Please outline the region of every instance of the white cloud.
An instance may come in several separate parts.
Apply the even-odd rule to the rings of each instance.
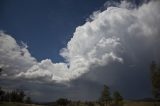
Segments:
[[[8,35],[1,31],[0,34],[0,66],[5,69],[4,70],[3,75],[10,77],[15,77],[15,75],[23,71],[25,71],[35,64],[36,63],[36,59],[32,57],[31,56],[31,55],[27,49],[27,45],[23,43],[22,42],[22,46],[19,46],[14,38],[13,38],[9,35]]]
[[[159,42],[160,24],[160,1],[151,1],[150,3],[144,4],[140,7],[135,9],[128,9],[129,4],[127,2],[126,7],[124,2],[118,7],[108,7],[105,11],[101,12],[94,12],[91,18],[92,22],[87,22],[83,25],[77,27],[73,35],[72,39],[68,42],[67,47],[61,50],[60,55],[64,57],[67,63],[54,63],[49,59],[43,60],[40,62],[35,62],[35,60],[30,54],[25,45],[22,49],[16,42],[15,39],[8,35],[1,33],[0,46],[0,60],[1,58],[0,64],[4,64],[6,67],[15,68],[11,71],[18,77],[21,77],[29,79],[36,79],[40,81],[45,81],[61,83],[75,79],[86,73],[90,71],[90,67],[97,67],[106,65],[110,65],[114,62],[119,62],[123,64],[125,61],[123,57],[124,54],[132,58],[138,58],[139,53],[142,52],[144,53],[143,50],[150,50],[151,54],[153,51],[152,49],[156,47],[157,42]],[[8,76],[11,70],[7,72]]]

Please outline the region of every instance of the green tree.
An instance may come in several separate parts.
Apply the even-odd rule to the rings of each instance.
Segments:
[[[5,91],[4,92],[0,86],[0,101],[4,101]]]
[[[0,74],[1,76],[2,69],[1,67],[0,70]]]
[[[6,92],[3,90],[2,89],[0,86],[0,101],[6,101]],[[1,75],[1,74],[3,70],[4,69],[0,68],[0,77]]]
[[[32,101],[30,97],[27,97],[25,101],[25,103],[30,104],[32,103]]]
[[[24,102],[24,100],[25,94],[23,90],[20,90],[18,93],[18,102]]]
[[[153,95],[156,100],[160,100],[160,67],[156,64],[157,63],[153,61],[151,64],[150,68],[151,72],[152,88],[153,94]]]
[[[6,92],[4,97],[4,101],[8,102],[12,101],[10,99],[10,92]]]
[[[18,100],[17,96],[17,92],[15,90],[11,92],[10,95],[11,102],[17,102]]]
[[[123,98],[118,91],[117,91],[113,93],[113,103],[117,106],[122,106],[123,104]]]
[[[61,98],[56,101],[56,102],[58,106],[64,106],[68,105],[71,101],[68,101],[70,100],[63,98]]]
[[[108,86],[104,85],[104,86],[100,99],[100,103],[104,106],[105,106],[111,103],[112,97],[111,99],[110,91]]]

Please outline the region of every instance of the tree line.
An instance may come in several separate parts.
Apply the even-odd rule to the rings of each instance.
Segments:
[[[106,85],[105,84],[101,95],[101,96],[99,100],[100,105],[103,106],[111,105],[122,106],[123,104],[123,98],[119,92],[117,91],[113,92],[113,94],[111,95],[109,87]]]
[[[117,91],[113,92],[113,94],[111,94],[111,93],[108,86],[106,85],[104,85],[104,87],[101,93],[101,95],[99,99],[100,100],[94,101],[88,101],[84,102],[80,101],[72,101],[65,98],[61,98],[54,102],[46,104],[44,105],[53,106],[123,106],[123,98],[119,92]]]
[[[26,96],[25,92],[22,90],[17,90],[19,89],[9,91],[3,90],[0,86],[0,102],[17,102],[31,104],[32,102],[31,98],[28,96]],[[1,68],[0,68],[0,74],[1,76],[1,72],[4,70]]]
[[[23,90],[18,90],[6,91],[1,88],[0,89],[0,102],[14,102],[25,103],[30,104],[31,103],[31,99],[28,95],[27,97]]]

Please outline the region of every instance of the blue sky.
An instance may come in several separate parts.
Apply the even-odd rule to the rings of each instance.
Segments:
[[[93,11],[99,10],[103,5],[106,1],[107,0],[66,0],[13,0],[0,0],[0,13],[1,11],[0,20],[0,29],[5,31],[10,34],[18,41],[24,41],[29,46],[29,50],[33,56],[37,58],[37,60],[41,60],[46,58],[50,58],[55,62],[63,61],[63,59],[59,54],[59,50],[62,48],[66,47],[67,42],[68,42],[73,35],[73,31],[74,32],[76,27],[85,23],[85,21]]]

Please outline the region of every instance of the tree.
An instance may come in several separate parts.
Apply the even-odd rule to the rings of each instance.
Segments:
[[[116,106],[122,106],[123,104],[123,98],[118,91],[117,91],[113,93],[113,101]]]
[[[4,97],[5,93],[0,86],[0,101],[4,101]]]
[[[110,104],[112,99],[110,95],[109,87],[105,85],[104,86],[100,99],[100,103],[105,106],[108,104]]]
[[[25,101],[25,103],[30,104],[32,103],[32,101],[30,97],[27,97]]]
[[[9,102],[11,101],[10,96],[10,92],[6,92],[4,96],[4,101]]]
[[[151,72],[152,88],[153,94],[153,95],[155,99],[156,100],[160,100],[160,67],[156,64],[157,63],[153,61],[151,64],[150,68]]]
[[[58,106],[65,106],[69,104],[70,102],[70,101],[64,98],[61,98],[56,101],[56,102]]]
[[[4,93],[4,92],[0,86],[0,101],[2,101]],[[1,76],[2,69],[1,67],[0,70],[0,74]]]
[[[0,74],[1,76],[2,69],[1,67],[0,70]]]
[[[15,90],[11,92],[10,95],[11,102],[17,102],[18,101],[17,94],[16,90]]]
[[[24,100],[25,94],[23,90],[20,90],[18,93],[18,102],[24,102]]]

